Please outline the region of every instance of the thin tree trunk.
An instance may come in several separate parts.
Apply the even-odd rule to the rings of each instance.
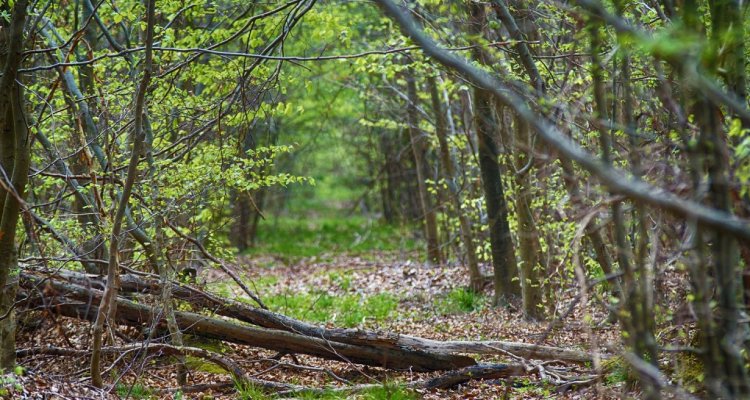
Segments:
[[[85,135],[85,141],[102,170],[110,170],[109,160],[99,143],[101,139],[99,131],[85,97],[81,92],[70,70],[61,68],[57,70],[61,77],[62,87],[75,101],[76,108],[80,116],[80,124]],[[133,219],[129,205],[125,210],[125,219],[127,223],[127,232],[140,244],[147,256],[154,272],[158,273],[157,263],[153,249],[151,245],[152,241],[141,227]],[[49,22],[45,22],[41,32],[50,47],[59,47],[58,41],[64,42],[55,29]],[[120,190],[116,189],[115,194],[116,200],[120,201],[122,194]],[[61,62],[61,54],[55,62]]]
[[[516,185],[515,200],[515,207],[518,223],[518,242],[522,263],[519,269],[521,282],[523,307],[526,318],[536,320],[544,318],[545,310],[542,298],[542,268],[539,257],[540,251],[539,235],[534,218],[532,202],[535,197],[533,191],[534,184],[532,180],[530,168],[523,169],[529,163],[534,151],[534,146],[531,142],[531,136],[527,124],[519,118],[515,118],[513,130],[515,135],[516,147],[513,152],[516,172],[514,176]],[[523,145],[528,149],[523,151],[520,145],[524,140],[528,142]]]
[[[498,157],[499,153],[493,134],[496,124],[493,114],[493,106],[490,94],[483,88],[477,86],[473,89],[474,123],[478,141],[479,165],[488,220],[495,288],[494,303],[498,305],[506,304],[521,294],[521,288],[518,276],[518,269],[508,221],[509,213],[506,201]],[[470,18],[469,31],[473,34],[482,35],[486,19],[484,6],[472,3],[470,7]],[[473,50],[475,59],[483,64],[488,61],[487,55],[478,47]]]
[[[525,41],[526,37],[518,26],[514,17],[503,0],[493,0],[492,4],[499,18],[507,30],[511,39],[518,41],[515,46],[518,60],[523,67],[535,90],[542,96],[546,94],[546,87],[543,79],[535,63],[531,50]],[[605,275],[609,276],[613,274],[612,262],[609,253],[609,249],[599,228],[597,229],[597,219],[593,219],[587,227],[586,232],[587,237],[596,255],[596,259]],[[573,167],[569,160],[562,158],[561,163],[563,171],[563,179],[566,188],[574,205],[581,205],[581,195],[574,177]],[[612,294],[619,298],[621,291],[619,279],[615,279]]]
[[[455,180],[455,172],[449,149],[447,138],[446,117],[442,106],[436,81],[434,77],[429,77],[427,81],[430,91],[432,106],[435,117],[435,127],[440,149],[440,156],[442,167],[443,178],[448,186],[450,199],[457,215],[462,240],[466,253],[471,289],[475,291],[481,291],[484,282],[479,269],[475,243],[470,220],[463,210],[461,199]]]
[[[623,328],[628,334],[626,342],[637,357],[644,358],[658,369],[655,338],[652,330],[654,323],[653,309],[645,307],[645,295],[642,291],[641,281],[647,278],[638,269],[638,255],[633,249],[627,237],[624,214],[621,201],[614,201],[612,207],[613,225],[618,263],[624,274],[624,292],[622,308],[619,316]],[[610,123],[610,118],[607,112],[607,103],[604,84],[604,69],[599,55],[602,50],[602,37],[600,24],[593,23],[590,27],[592,52],[592,73],[595,107],[595,116],[597,120],[603,162],[611,165],[613,161],[613,153],[612,135],[606,125]],[[659,393],[647,376],[641,376],[640,383],[647,399],[658,399]],[[632,101],[625,98],[625,113],[632,113]],[[640,232],[647,237],[636,238],[643,243],[647,243],[648,238],[645,231]],[[643,206],[639,205],[637,211],[639,215],[644,211]],[[626,115],[627,123],[633,125],[632,118]],[[612,120],[618,113],[613,112]],[[614,99],[613,108],[618,100]],[[636,169],[635,175],[639,176]],[[624,71],[628,71],[627,66]]]
[[[426,182],[429,169],[426,158],[427,147],[426,138],[418,127],[419,120],[417,117],[417,105],[419,102],[414,72],[411,68],[406,74],[407,86],[407,94],[408,98],[407,113],[408,132],[415,162],[415,167],[417,175],[417,183],[420,203],[425,226],[425,235],[427,243],[427,258],[429,262],[438,265],[442,264],[442,258],[439,243],[436,212],[433,206]]]
[[[116,310],[116,300],[119,284],[119,245],[123,219],[125,215],[127,206],[136,178],[140,156],[143,151],[145,138],[144,121],[146,94],[151,76],[155,10],[155,0],[147,0],[147,6],[145,44],[146,48],[142,79],[136,93],[135,100],[133,141],[133,147],[125,182],[116,212],[112,222],[112,231],[110,239],[109,260],[107,275],[107,286],[102,297],[98,310],[92,333],[93,338],[90,371],[93,385],[99,388],[103,387],[103,382],[100,365],[103,336],[103,329],[106,321],[114,321]]]
[[[0,371],[11,371],[15,365],[15,297],[18,284],[18,256],[16,242],[16,229],[20,214],[27,184],[30,161],[28,128],[24,107],[23,85],[17,84],[18,75],[24,39],[24,26],[26,21],[28,0],[17,0],[10,11],[5,3],[0,9],[11,12],[11,20],[9,24],[2,22],[1,39],[8,52],[2,70],[3,74],[0,80],[0,111],[0,152],[0,163],[4,171],[0,188]]]
[[[157,267],[159,274],[161,286],[160,299],[164,317],[167,322],[167,327],[170,334],[169,338],[172,345],[179,347],[183,345],[183,337],[175,318],[171,287],[170,283],[173,277],[175,269],[170,266],[166,265],[161,247],[163,240],[163,222],[162,218],[156,218],[154,222],[154,243],[152,244],[157,262]],[[143,116],[144,128],[144,135],[145,153],[148,166],[148,172],[146,178],[150,180],[151,188],[151,192],[153,204],[162,204],[160,188],[156,180],[156,165],[153,154],[154,134],[147,114]],[[184,355],[177,354],[177,379],[179,385],[187,385],[187,372]]]

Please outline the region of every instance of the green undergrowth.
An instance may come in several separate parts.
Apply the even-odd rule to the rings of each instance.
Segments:
[[[415,392],[407,388],[403,385],[391,382],[355,393],[340,392],[342,391],[304,392],[299,394],[294,398],[309,400],[317,399],[332,400],[346,399],[369,400],[416,400],[421,397]],[[238,399],[249,400],[267,400],[279,398],[273,394],[266,392],[260,387],[250,384],[237,384]]]
[[[264,301],[272,310],[297,319],[320,323],[332,323],[338,326],[353,327],[368,322],[381,322],[392,316],[395,312],[399,303],[397,298],[388,293],[382,293],[370,296],[365,296],[357,294],[333,295],[324,292],[302,293],[286,293],[265,297]]]
[[[512,394],[510,398],[532,398],[553,399],[558,397],[554,385],[546,382],[541,382],[526,378],[516,380],[511,383],[509,388]]]
[[[421,397],[415,392],[401,385],[395,384],[384,384],[384,385],[362,392],[359,397],[354,397],[356,398],[366,400],[415,400]]]
[[[220,354],[225,353],[232,348],[224,342],[218,339],[211,339],[203,337],[195,336],[188,334],[183,335],[184,344],[185,346],[196,347],[216,353]]]
[[[635,379],[635,377],[623,358],[619,357],[614,357],[604,361],[602,367],[605,372],[605,376],[604,380],[607,385],[616,385],[627,382],[629,380]]]
[[[282,216],[262,222],[258,229],[258,235],[255,247],[246,252],[250,255],[278,255],[291,258],[296,258],[345,253],[354,255],[378,251],[410,251],[417,247],[407,228],[384,224],[360,216],[336,217],[299,218]]]
[[[455,288],[449,292],[443,297],[439,298],[436,302],[436,308],[438,312],[445,314],[453,314],[474,312],[480,310],[487,305],[487,301],[486,297],[479,293],[463,288]]]
[[[115,391],[118,397],[119,398],[138,399],[150,399],[153,397],[153,393],[151,389],[139,383],[131,384],[116,384]]]
[[[223,368],[214,363],[210,362],[198,357],[186,356],[185,359],[185,364],[189,371],[199,371],[208,373],[219,374],[227,374],[228,372]]]
[[[12,373],[6,374],[1,374],[4,371],[0,371],[0,394],[0,398],[16,398],[15,395],[18,392],[22,392],[24,389],[23,385],[19,382],[18,377],[24,375],[24,368],[20,366],[16,366]]]

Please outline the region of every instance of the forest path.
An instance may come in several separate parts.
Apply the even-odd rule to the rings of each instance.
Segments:
[[[464,290],[468,283],[461,265],[431,266],[418,261],[417,253],[369,252],[357,254],[326,254],[298,259],[287,265],[270,256],[242,257],[236,270],[258,293],[273,310],[304,320],[329,326],[375,329],[444,340],[503,340],[581,349],[588,349],[588,326],[576,309],[556,329],[550,329],[550,322],[526,322],[517,311],[489,307],[490,287],[478,295]],[[385,394],[356,396],[338,395],[324,398],[353,398],[376,399],[385,398],[464,399],[520,398],[529,399],[556,398],[595,398],[595,388],[590,386],[559,393],[557,387],[539,380],[531,374],[528,379],[473,381],[451,390],[418,390],[411,392],[391,387],[394,383],[406,384],[430,378],[438,374],[397,372],[304,356],[283,357],[283,362],[304,366],[308,369],[274,367],[273,352],[239,345],[188,338],[188,344],[232,356],[247,373],[259,378],[316,387],[341,384],[331,380],[325,370],[354,383],[383,383]],[[87,358],[58,358],[52,364],[47,356],[23,360],[30,373],[23,380],[24,384],[60,391],[69,397],[106,398],[96,396],[86,384],[85,375],[71,380],[71,372],[84,370]],[[125,373],[111,398],[125,398],[130,389],[132,398],[174,398],[172,394],[157,392],[173,385],[174,370],[158,358],[143,364],[130,364],[127,369],[112,370],[114,374]],[[88,323],[59,316],[57,324],[22,333],[20,337],[20,349],[43,345],[66,346],[66,342],[85,350],[88,336]],[[198,279],[205,288],[226,296],[246,301],[231,280],[218,269],[203,270]],[[228,381],[223,371],[198,359],[189,359],[190,383],[212,384]],[[202,394],[192,393],[185,398],[235,399],[238,394],[225,388],[221,390],[205,390]],[[600,315],[594,322],[603,324],[596,331],[597,338],[609,337],[609,343],[616,343],[619,333],[612,325],[604,323],[605,315]],[[618,382],[603,387],[600,398],[620,398],[615,389],[623,384]],[[591,373],[589,367],[560,364],[575,376]],[[517,362],[513,358],[482,356],[482,362]],[[562,293],[560,304],[570,304],[571,294]],[[247,398],[262,399],[256,392]],[[240,394],[246,395],[253,390],[247,389]]]

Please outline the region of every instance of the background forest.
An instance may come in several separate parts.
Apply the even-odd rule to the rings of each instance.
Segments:
[[[739,0],[408,1],[70,0],[3,0],[0,6],[0,368],[0,398],[363,398],[367,399],[456,398],[746,398],[750,396],[750,110],[747,99],[750,16],[747,3]]]

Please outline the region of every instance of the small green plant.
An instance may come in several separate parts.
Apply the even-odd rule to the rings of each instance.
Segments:
[[[17,373],[17,367],[12,374],[0,375],[0,397],[5,398],[14,398],[13,395],[17,392],[23,392],[23,385],[18,381],[17,376],[20,376],[22,374]]]
[[[365,400],[415,400],[420,397],[413,391],[399,384],[393,383],[384,383],[382,386],[366,390],[358,398]]]
[[[605,382],[609,385],[614,385],[626,382],[630,379],[630,371],[628,367],[623,359],[619,357],[616,357],[609,360],[604,361],[602,366],[606,374],[605,378]]]
[[[702,362],[697,355],[688,353],[677,355],[677,368],[674,375],[680,385],[694,394],[705,389],[704,382],[704,374]]]
[[[321,393],[319,392],[304,392],[299,395],[298,399],[309,400],[342,400],[351,398],[352,397],[343,392],[336,392],[327,390]]]
[[[115,390],[119,398],[142,399],[150,399],[152,395],[152,391],[147,387],[139,383],[129,384],[121,384],[123,383],[117,385]]]
[[[485,298],[479,293],[463,288],[457,288],[450,291],[445,298],[438,301],[438,309],[442,312],[447,313],[472,312],[481,309],[485,304]]]
[[[189,356],[185,357],[185,365],[191,370],[199,371],[217,374],[224,374],[228,372],[216,364],[208,362],[201,358]]]
[[[351,276],[343,272],[339,271],[333,271],[328,274],[330,281],[338,286],[343,290],[348,291],[351,287]]]
[[[237,398],[241,400],[269,400],[274,398],[274,397],[265,392],[262,388],[251,383],[245,382],[240,382],[235,382],[235,386],[238,395]]]
[[[512,388],[513,392],[525,398],[528,396],[532,396],[535,398],[542,398],[549,399],[553,392],[554,386],[547,383],[535,381],[528,379],[518,379],[512,383]]]

